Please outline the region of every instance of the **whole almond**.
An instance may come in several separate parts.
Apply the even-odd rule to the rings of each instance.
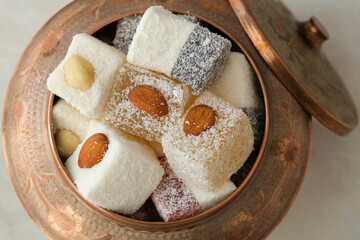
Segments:
[[[197,105],[189,110],[184,120],[183,129],[187,136],[188,134],[192,135],[197,136],[211,128],[211,127],[215,125],[216,119],[216,112],[210,107],[206,105]]]
[[[133,103],[135,107],[148,113],[152,115],[155,115],[160,117],[165,115],[168,114],[168,105],[165,98],[164,97],[160,91],[153,87],[148,85],[138,85],[131,90],[128,95],[129,100]]]
[[[108,149],[109,141],[106,135],[102,133],[96,133],[86,140],[81,149],[79,154],[78,165],[81,168],[91,168],[95,165],[102,161],[103,158]]]

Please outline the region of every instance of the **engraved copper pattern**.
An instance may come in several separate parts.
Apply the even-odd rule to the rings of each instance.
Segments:
[[[8,88],[3,117],[3,146],[9,174],[19,198],[27,212],[43,232],[51,239],[234,239],[244,238],[251,239],[264,238],[279,222],[292,204],[299,189],[306,170],[311,141],[311,118],[277,79],[265,64],[242,28],[237,22],[236,16],[227,1],[217,0],[210,1],[142,0],[79,0],[71,3],[52,18],[48,22],[37,34],[30,43],[18,63]],[[93,33],[104,26],[122,17],[142,11],[152,5],[162,5],[167,8],[183,13],[189,12],[215,26],[229,36],[244,52],[253,66],[259,78],[264,94],[267,118],[265,136],[258,158],[249,175],[236,191],[215,207],[195,217],[170,223],[146,222],[130,219],[95,206],[84,199],[69,178],[57,153],[51,128],[51,115],[53,96],[46,88],[46,79],[64,56],[74,34],[81,32]],[[296,162],[292,159],[296,155]]]
[[[348,133],[356,127],[358,123],[358,115],[353,101],[349,93],[336,71],[331,65],[322,51],[316,50],[328,36],[327,32],[315,18],[304,24],[296,21],[292,14],[284,5],[281,1],[269,0],[229,0],[238,18],[249,37],[267,63],[279,79],[295,97],[299,101],[303,107],[329,129],[340,135],[344,135]],[[311,23],[310,31],[314,30],[314,34],[309,34],[309,31],[303,29]],[[302,36],[301,33],[302,33],[308,36]],[[314,44],[315,48],[310,47]]]

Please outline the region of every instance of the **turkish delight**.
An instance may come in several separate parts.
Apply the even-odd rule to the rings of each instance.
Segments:
[[[173,123],[178,118],[182,115],[188,105],[192,96],[189,88],[184,84],[177,83],[163,75],[131,65],[127,63],[118,72],[110,98],[106,105],[104,114],[102,119],[106,123],[114,127],[119,128],[134,135],[144,138],[147,140],[161,142],[162,136]]]
[[[199,203],[203,210],[205,210],[209,209],[217,204],[223,200],[233,192],[236,188],[236,187],[232,181],[228,180],[222,186],[213,191],[206,191],[200,188],[198,188],[192,185],[188,185],[189,188],[194,195],[196,199]]]
[[[137,14],[139,15],[134,15],[123,18],[118,21],[117,26],[115,38],[114,37],[113,43],[115,47],[126,54],[128,53],[129,47],[132,41],[136,31],[136,29],[142,17],[142,14]]]
[[[260,100],[259,95],[257,91],[256,85],[251,68],[244,55],[240,53],[236,52],[231,52],[229,57],[225,64],[224,69],[217,80],[209,91],[218,96],[222,98],[232,104],[237,108],[252,107],[256,107],[260,104]]]
[[[118,49],[126,54],[128,54],[129,47],[131,43],[136,32],[137,27],[139,24],[143,14],[135,14],[137,15],[133,15],[125,17],[119,20],[118,20],[115,37],[113,41],[113,45]],[[194,17],[195,16],[179,14],[178,16],[179,16],[191,22],[196,24],[201,22],[198,18]]]
[[[224,199],[236,189],[235,185],[228,179],[225,184],[215,191],[206,191],[193,186],[184,184],[182,180],[178,178],[169,165],[165,157],[159,158],[161,163],[164,168],[165,173],[162,180],[154,192],[151,197],[162,218],[166,221],[171,221],[178,220],[197,215],[203,211],[211,208]]]
[[[162,178],[164,171],[152,149],[142,140],[116,129],[114,129],[98,121],[92,120],[90,124],[84,141],[79,145],[75,151],[66,162],[65,166],[70,176],[85,199],[101,207],[117,212],[125,214],[132,214],[138,210],[150,196],[160,182]]]
[[[62,99],[60,99],[53,107],[52,115],[53,125],[53,130],[55,138],[55,142],[58,150],[59,155],[63,158],[67,159],[75,150],[85,136],[90,120],[84,116],[78,111]]]
[[[183,18],[172,13],[159,6],[155,6],[147,9],[141,20],[131,43],[127,57],[128,62],[138,66],[166,74],[167,75],[189,85],[193,90],[194,94],[199,94],[203,91],[210,88],[217,76],[221,71],[226,60],[230,52],[231,45],[230,41],[216,34],[209,31],[208,29],[188,21]]]
[[[237,107],[242,109],[248,116],[253,129],[254,134],[255,148],[258,149],[261,144],[264,132],[265,118],[265,113],[264,106],[260,98],[261,92],[255,78],[254,77],[250,65],[243,54],[236,52],[231,52],[231,53],[226,63],[223,71],[210,90],[213,94],[222,98]]]
[[[252,151],[254,142],[252,129],[248,118],[244,112],[222,99],[207,91],[199,96],[188,110],[162,138],[162,144],[170,165],[178,177],[182,179],[185,183],[207,191],[214,191],[221,187],[230,177],[234,173],[242,166]]]
[[[191,15],[185,14],[179,14],[176,16],[179,16],[187,20],[188,21],[193,23],[196,24],[202,25],[202,21],[196,17]]]
[[[152,194],[151,196],[152,200],[156,207],[160,215],[166,222],[184,219],[190,217],[194,216],[202,212],[203,210],[199,203],[191,191],[175,174],[169,166],[165,158],[160,160],[164,168],[165,173],[160,183]]]
[[[47,86],[49,90],[63,99],[81,112],[85,116],[91,118],[97,118],[101,115],[107,99],[108,99],[114,80],[115,74],[120,67],[126,60],[126,56],[118,50],[86,34],[78,34],[73,37],[72,42],[64,59],[49,76],[47,82]]]

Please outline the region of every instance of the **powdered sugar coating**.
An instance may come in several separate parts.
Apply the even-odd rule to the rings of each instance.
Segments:
[[[230,177],[234,173],[242,166],[252,151],[254,142],[253,133],[249,120],[245,113],[240,109],[238,109],[224,100],[206,91],[197,98],[190,108],[197,105],[204,104],[214,109],[217,115],[217,119],[215,125],[198,136],[186,135],[183,129],[184,116],[178,119],[173,127],[163,137],[162,142],[165,154],[171,167],[177,175],[180,178],[188,185],[192,185],[207,191],[214,191],[223,185]]]
[[[201,20],[194,16],[186,14],[178,14],[178,16],[179,16],[187,20],[187,21],[191,22],[195,24],[200,24],[200,26],[202,22],[201,21]]]
[[[87,131],[90,119],[82,115],[79,111],[74,108],[64,100],[60,99],[53,107],[52,117],[53,123],[53,130],[54,134],[59,130],[69,130],[76,134],[81,140],[84,138]]]
[[[163,135],[176,119],[181,117],[187,106],[191,97],[190,89],[184,84],[179,84],[163,75],[134,66],[126,63],[119,71],[115,81],[113,90],[105,109],[104,115],[102,119],[106,123],[130,133],[150,141],[156,141],[160,142]],[[146,111],[140,110],[129,100],[128,95],[131,90],[138,85],[148,85],[153,87],[160,91],[166,100],[168,105],[168,114],[160,117],[155,115],[148,114]]]
[[[190,22],[181,17],[174,14],[160,6],[154,6],[147,9],[142,18],[131,43],[127,57],[127,61],[132,64],[148,69],[166,74],[166,75],[170,76],[172,69],[183,46],[196,25],[196,24]]]
[[[190,22],[158,6],[148,8],[141,20],[129,49],[127,60],[132,64],[163,73],[189,85],[193,89],[195,94],[199,94],[203,91],[210,88],[217,76],[221,71],[226,60],[230,52],[231,45],[230,41],[196,24]]]
[[[131,214],[139,209],[161,181],[164,171],[152,149],[142,140],[121,131],[112,128],[98,121],[92,120],[89,125],[89,129],[83,141],[65,163],[65,166],[70,176],[85,199],[97,205],[110,210],[125,214]],[[109,141],[108,149],[105,154],[101,162],[90,168],[80,168],[78,165],[78,159],[80,151],[85,141],[95,133],[102,133],[106,135]]]
[[[206,28],[196,26],[188,38],[181,50],[177,58],[177,61],[173,68],[170,76],[189,85],[193,89],[195,94],[199,94],[205,90],[209,89],[215,81],[217,77],[221,72],[230,53],[231,43],[230,41],[216,34],[211,32]]]
[[[136,32],[136,29],[139,24],[142,17],[142,13],[138,15],[134,15],[123,18],[118,21],[116,33],[113,43],[115,47],[126,54],[128,53],[129,47],[131,43]]]
[[[115,47],[126,54],[128,53],[129,47],[130,46],[139,24],[143,15],[144,14],[137,14],[135,15],[129,16],[121,19],[118,21],[115,38],[114,37],[113,43]],[[188,15],[181,14],[177,15],[191,22],[196,24],[201,22],[199,19],[194,16]]]
[[[240,53],[236,52],[231,52],[228,59],[225,64],[223,71],[213,85],[209,91],[218,96],[222,98],[235,106],[239,108],[249,107],[256,108],[260,107],[261,102],[256,84],[251,68],[244,55]]]
[[[227,180],[224,185],[223,185],[214,191],[205,191],[202,189],[198,188],[193,185],[188,185],[189,188],[194,195],[196,199],[204,210],[205,210],[209,209],[217,204],[223,200],[233,192],[236,188],[236,187],[232,181],[228,180]]]
[[[236,52],[231,52],[223,71],[209,91],[215,95],[222,98],[237,107],[242,109],[247,114],[254,132],[254,145],[257,150],[260,147],[264,133],[265,121],[265,112],[263,104],[260,98],[261,94],[258,86],[252,72],[250,64],[247,62],[246,58],[243,54]]]
[[[47,86],[49,90],[63,99],[81,112],[84,116],[91,118],[98,118],[102,112],[111,90],[113,83],[115,74],[121,65],[125,63],[126,57],[123,53],[93,37],[83,33],[75,35],[66,55],[64,59],[49,76],[47,82]],[[95,77],[94,82],[89,90],[85,91],[72,87],[66,80],[64,74],[64,63],[74,55],[78,55],[87,60],[93,66],[95,73]]]
[[[162,161],[165,173],[160,183],[152,194],[151,197],[160,215],[166,222],[179,220],[194,216],[202,212],[202,209],[199,203],[195,198],[195,197],[188,187],[177,177],[168,164],[164,158]]]

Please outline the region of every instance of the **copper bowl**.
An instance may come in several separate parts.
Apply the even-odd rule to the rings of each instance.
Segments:
[[[305,111],[272,73],[248,38],[227,1],[217,0],[208,1],[142,0],[100,0],[79,1],[71,3],[50,19],[29,44],[18,63],[8,89],[3,118],[3,143],[7,167],[16,192],[24,207],[41,230],[51,239],[85,238],[94,239],[108,239],[112,238],[133,239],[257,239],[266,237],[281,220],[294,200],[302,182],[307,166],[311,142],[311,116]],[[131,219],[96,206],[84,199],[70,179],[57,153],[52,132],[51,114],[54,97],[47,89],[46,84],[47,77],[64,57],[73,35],[80,32],[92,33],[121,18],[141,12],[153,5],[161,5],[175,12],[194,15],[227,35],[241,50],[247,57],[253,67],[258,78],[263,92],[266,111],[266,122],[264,139],[255,163],[248,175],[235,192],[213,208],[197,216],[174,222],[147,222]]]

